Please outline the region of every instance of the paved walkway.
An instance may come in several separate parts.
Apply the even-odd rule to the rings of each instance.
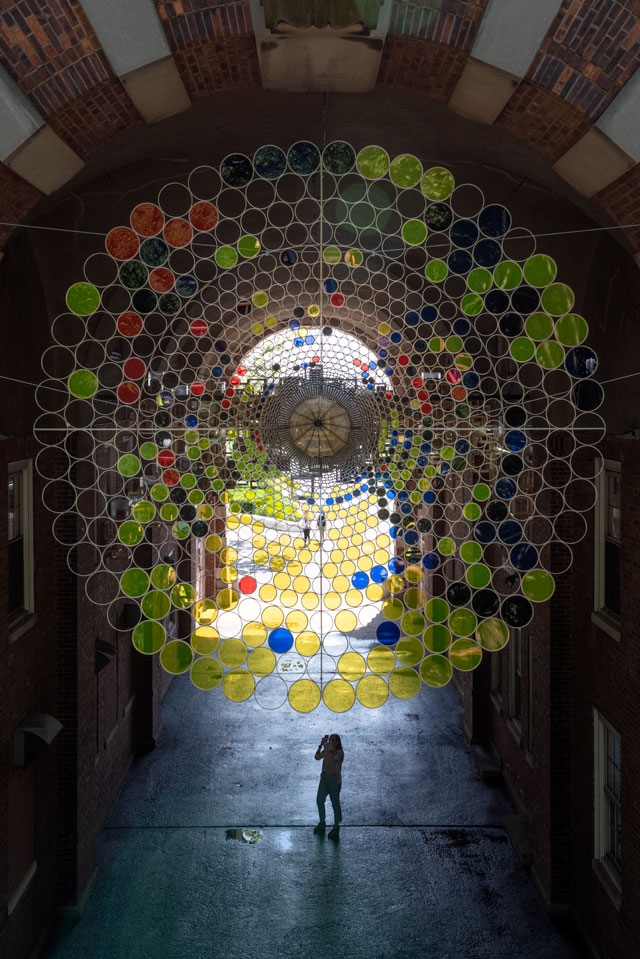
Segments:
[[[502,830],[501,817],[513,811],[502,788],[479,783],[460,726],[460,709],[454,689],[426,690],[408,703],[394,700],[371,712],[358,705],[339,718],[321,706],[309,716],[296,715],[287,707],[269,712],[252,703],[229,704],[218,690],[205,694],[179,676],[166,696],[163,728],[157,748],[135,763],[97,844],[100,878],[82,919],[70,932],[60,929],[46,959],[348,959],[569,959],[585,955],[546,915],[530,880],[520,867]],[[342,795],[344,819],[339,845],[312,834],[319,765],[312,756],[323,733],[340,732],[345,750]],[[230,837],[243,828],[259,830],[261,837],[255,845]]]

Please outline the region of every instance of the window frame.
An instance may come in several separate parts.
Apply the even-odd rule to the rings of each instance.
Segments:
[[[610,811],[612,806],[620,812],[620,823],[622,819],[622,759],[621,736],[613,726],[594,707],[594,851],[593,862],[594,868],[618,906],[621,890],[622,858],[618,861],[610,848]],[[620,770],[620,794],[616,797],[608,785],[608,740],[609,734],[619,740]]]
[[[23,606],[12,613],[8,618],[10,642],[15,640],[32,625],[35,618],[34,550],[33,521],[33,459],[24,459],[7,464],[7,486],[12,475],[20,477],[23,550]],[[7,501],[7,518],[9,511],[9,505]],[[7,548],[9,542],[7,537]]]
[[[596,479],[597,489],[597,500],[594,512],[594,593],[593,610],[591,616],[592,622],[615,640],[620,641],[620,631],[621,617],[605,607],[605,545],[607,537],[608,497],[608,482],[610,474],[615,473],[621,475],[621,461],[606,459],[599,459],[600,471]]]

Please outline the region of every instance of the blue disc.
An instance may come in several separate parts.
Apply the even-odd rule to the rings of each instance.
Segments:
[[[433,570],[439,567],[440,563],[440,557],[435,553],[431,552],[424,555],[422,562],[423,566],[428,570]]]
[[[393,645],[398,641],[400,634],[400,630],[396,623],[390,622],[384,622],[379,624],[376,630],[376,637],[379,642],[385,645]]]
[[[364,589],[369,583],[369,576],[364,572],[357,572],[352,576],[351,581],[354,588],[360,589]]]
[[[521,524],[514,520],[506,520],[501,523],[498,529],[498,535],[501,542],[507,545],[514,545],[518,543],[522,537],[523,531]]]
[[[333,278],[328,278],[323,281],[323,287],[324,291],[330,294],[336,292],[338,288],[338,282]]]
[[[287,652],[293,646],[293,637],[291,632],[285,628],[279,628],[274,630],[270,633],[268,641],[270,646],[274,652],[281,653]]]
[[[538,559],[538,550],[533,546],[527,543],[523,543],[513,547],[510,552],[510,561],[512,566],[519,571],[525,572],[531,570],[537,565]]]
[[[385,581],[388,576],[388,572],[385,566],[378,565],[373,567],[370,573],[371,578],[373,582],[377,583],[381,583]]]

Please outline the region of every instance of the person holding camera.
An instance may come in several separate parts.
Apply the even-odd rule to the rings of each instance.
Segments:
[[[320,820],[314,830],[315,834],[323,834],[325,827],[325,803],[327,795],[331,798],[334,816],[334,825],[329,834],[329,838],[339,840],[339,828],[341,820],[340,794],[341,784],[341,771],[344,754],[339,734],[332,734],[331,736],[325,735],[315,754],[315,759],[323,761],[320,781],[316,798]]]

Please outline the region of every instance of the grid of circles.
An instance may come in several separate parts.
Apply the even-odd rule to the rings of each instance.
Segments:
[[[220,685],[227,698],[310,711],[322,700],[335,712],[359,702],[370,707],[448,682],[454,669],[473,670],[486,652],[500,649],[554,591],[554,576],[565,571],[586,528],[584,513],[595,504],[594,448],[604,434],[596,355],[585,343],[589,326],[573,309],[574,293],[556,278],[556,262],[536,250],[535,238],[472,184],[456,185],[450,172],[406,154],[393,159],[378,145],[357,151],[341,140],[319,150],[313,143],[261,147],[252,158],[233,153],[216,168],[198,167],[185,183],[166,184],[155,202],[141,203],[85,262],[83,279],[71,286],[42,363],[47,378],[38,389],[39,472],[47,479],[43,500],[54,513],[53,534],[68,550],[68,567],[84,579],[88,599],[105,607],[112,628],[131,631],[135,647],[206,690]],[[260,410],[283,390],[325,375],[325,369],[373,394],[379,432],[378,448],[326,489],[276,469],[260,431]],[[313,525],[308,543],[300,532],[305,515]]]

